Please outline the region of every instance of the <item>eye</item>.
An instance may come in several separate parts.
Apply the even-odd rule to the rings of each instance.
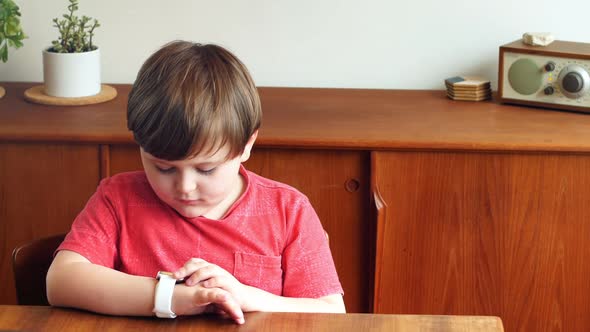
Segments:
[[[197,169],[197,173],[198,172],[201,174],[205,175],[209,175],[213,174],[216,169],[215,167],[208,170],[205,170]]]
[[[175,168],[173,167],[166,168],[162,168],[158,166],[155,166],[155,167],[158,171],[159,172],[163,174],[169,174],[174,172]]]

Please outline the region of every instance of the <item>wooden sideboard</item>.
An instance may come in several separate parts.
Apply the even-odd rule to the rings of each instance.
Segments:
[[[333,254],[345,292],[345,301],[349,312],[451,315],[489,315],[501,317],[507,331],[575,331],[590,327],[590,281],[590,267],[585,262],[590,253],[590,156],[590,115],[506,105],[491,101],[475,103],[448,100],[443,91],[274,88],[259,88],[263,107],[263,123],[253,156],[245,166],[262,175],[291,184],[309,196],[329,234]],[[0,101],[0,276],[0,303],[15,303],[9,254],[14,246],[38,237],[66,231],[102,177],[141,167],[136,146],[126,128],[125,113],[129,85],[115,85],[120,94],[113,102],[83,107],[53,107],[26,103],[21,95],[32,83],[4,83],[7,93]]]

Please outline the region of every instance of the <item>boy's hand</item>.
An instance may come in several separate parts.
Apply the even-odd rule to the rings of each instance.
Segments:
[[[210,289],[220,289],[228,292],[237,302],[240,306],[241,310],[245,312],[258,310],[249,303],[256,298],[253,293],[258,289],[240,283],[231,273],[216,265],[199,258],[192,258],[181,268],[174,272],[174,277],[178,279],[185,278],[185,284],[188,286],[201,286]]]
[[[193,287],[180,285],[176,285],[183,287],[182,295],[175,292],[173,299],[173,311],[180,315],[191,315],[209,312],[215,312],[234,320],[238,324],[244,324],[244,316],[239,304],[229,292],[220,288],[207,288],[197,284]]]

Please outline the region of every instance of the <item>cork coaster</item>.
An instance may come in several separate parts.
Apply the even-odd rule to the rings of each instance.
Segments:
[[[447,90],[462,91],[483,91],[491,89],[491,85],[489,84],[483,85],[479,87],[468,87],[454,86],[447,84],[445,84]]]
[[[491,90],[484,91],[480,92],[466,92],[448,91],[447,89],[447,94],[454,97],[477,97],[488,96],[492,94]]]
[[[487,100],[491,98],[491,95],[486,95],[479,97],[463,97],[453,96],[449,94],[447,94],[447,97],[453,100],[464,101],[482,101]]]
[[[101,90],[98,94],[90,96],[66,98],[50,96],[45,94],[43,85],[35,86],[26,90],[24,93],[25,99],[31,102],[48,105],[65,106],[76,106],[96,104],[112,100],[117,96],[117,92],[115,88],[109,85],[101,84]]]
[[[465,87],[474,89],[486,87],[490,86],[490,81],[480,77],[470,76],[456,76],[454,77],[448,78],[444,80],[446,86],[455,88],[460,87]]]

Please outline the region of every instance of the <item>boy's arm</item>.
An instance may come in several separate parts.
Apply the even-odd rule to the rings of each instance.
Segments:
[[[259,311],[292,312],[314,312],[337,313],[344,313],[346,312],[342,294],[335,294],[322,297],[316,299],[308,298],[293,298],[280,296],[258,289],[254,289],[260,293],[259,294],[250,299],[252,305],[257,307]]]
[[[75,252],[67,250],[63,250],[58,252],[47,274],[47,296],[51,305],[78,308],[105,314],[118,315],[147,316],[153,315],[155,288],[157,282],[155,278],[136,276],[131,275],[89,262],[86,258]],[[174,290],[172,309],[178,315],[198,314],[203,312],[209,304],[214,304],[239,323],[243,321],[243,314],[239,305],[227,291],[218,288],[211,290],[201,287],[188,287],[179,283]]]
[[[346,313],[342,294],[334,294],[318,298],[301,298],[287,297],[276,295],[255,287],[243,284],[234,277],[231,273],[216,265],[208,262],[202,259],[193,258],[177,271],[174,271],[174,277],[178,279],[185,278],[186,285],[195,287],[201,285],[208,288],[219,288],[228,291],[236,300],[240,304],[241,308],[244,312],[256,311],[277,312],[314,312],[337,313]]]

